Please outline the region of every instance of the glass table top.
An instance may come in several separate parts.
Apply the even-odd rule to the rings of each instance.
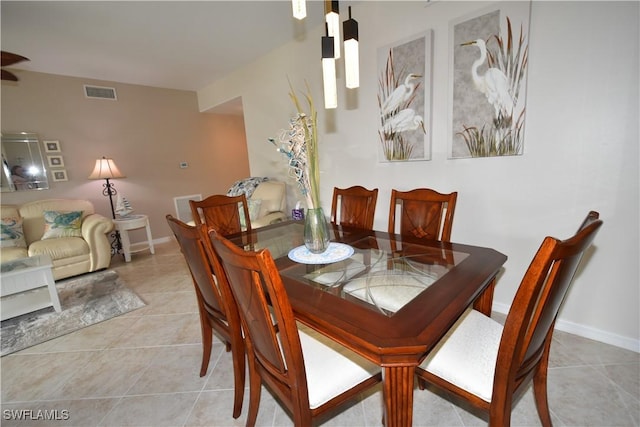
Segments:
[[[395,313],[443,276],[469,255],[464,253],[421,245],[399,243],[391,239],[378,237],[367,237],[348,243],[354,250],[353,255],[345,260],[328,264],[295,264],[280,270],[281,275],[327,291],[342,298],[355,298],[366,305],[371,309],[389,316]]]
[[[51,265],[51,258],[47,255],[42,254],[40,255],[36,255],[31,257],[27,257],[0,263],[0,273],[9,273],[23,271],[31,268],[48,266],[49,268]]]
[[[303,235],[304,222],[291,222],[276,226],[256,229],[250,234],[245,233],[230,239],[246,250],[255,250],[268,249],[279,268],[281,276],[356,303],[386,316],[391,316],[413,300],[465,259],[469,254],[444,248],[439,242],[409,243],[396,239],[386,233],[376,233],[330,226],[331,240],[340,242],[353,248],[353,254],[346,259],[336,262],[323,264],[301,263],[290,260],[288,256],[290,251],[304,244]]]
[[[245,250],[253,250],[257,251],[265,248],[269,249],[273,258],[276,259],[287,256],[290,250],[304,244],[303,232],[304,228],[304,222],[300,221],[292,221],[283,226],[269,227],[254,229],[250,235],[244,234],[240,237],[230,239],[235,243],[243,246]],[[348,237],[351,232],[339,228],[337,229],[329,226],[330,238],[333,241],[340,238]]]

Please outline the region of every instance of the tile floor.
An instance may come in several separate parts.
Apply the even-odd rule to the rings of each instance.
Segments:
[[[116,259],[112,265],[126,282],[148,303],[146,307],[0,359],[1,376],[2,426],[244,426],[247,404],[240,418],[232,419],[232,372],[230,356],[219,341],[215,342],[208,373],[203,379],[198,376],[201,354],[199,322],[191,280],[177,245],[173,242],[158,245],[155,256],[146,252],[134,254],[131,264]],[[557,331],[554,338],[549,373],[549,396],[555,426],[640,426],[640,354]],[[487,425],[485,421],[427,391],[415,391],[414,426],[464,426]],[[322,424],[329,426],[381,426],[381,392],[379,388]],[[291,426],[291,420],[268,392],[263,392],[257,426]],[[513,409],[512,424],[516,426],[540,425],[530,389]],[[11,416],[29,409],[35,419],[45,410],[61,419],[54,421],[18,421]]]

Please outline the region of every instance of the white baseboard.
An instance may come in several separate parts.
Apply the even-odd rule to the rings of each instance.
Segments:
[[[558,330],[601,342],[618,347],[640,353],[640,340],[636,340],[616,334],[580,324],[560,319],[556,320],[555,328]],[[507,304],[493,303],[493,310],[506,315],[510,307]]]

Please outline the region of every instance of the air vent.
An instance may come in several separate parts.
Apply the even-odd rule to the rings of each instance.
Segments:
[[[84,85],[85,95],[88,98],[95,98],[102,99],[117,100],[115,88],[86,85]]]

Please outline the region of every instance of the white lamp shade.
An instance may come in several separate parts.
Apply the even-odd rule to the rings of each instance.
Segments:
[[[304,19],[306,16],[306,0],[292,0],[292,5],[293,17],[300,20]]]
[[[328,36],[333,37],[334,39],[334,58],[339,59],[341,55],[340,52],[340,42],[341,38],[340,33],[340,21],[339,14],[335,12],[331,11],[326,14],[326,20],[328,31]]]
[[[359,49],[358,40],[354,39],[349,39],[344,42],[345,60],[345,83],[347,88],[355,88],[359,87]]]
[[[323,75],[324,91],[325,109],[330,109],[337,108],[337,84],[336,79],[335,58],[322,58]]]
[[[104,158],[97,160],[93,171],[89,176],[88,179],[104,179],[125,178],[125,174],[122,174],[111,158]]]

